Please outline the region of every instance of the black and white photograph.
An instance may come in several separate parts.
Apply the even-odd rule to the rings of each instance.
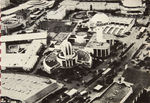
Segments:
[[[1,18],[0,55],[0,65],[1,69],[0,84],[0,103],[150,103],[150,0],[0,0],[1,10]]]

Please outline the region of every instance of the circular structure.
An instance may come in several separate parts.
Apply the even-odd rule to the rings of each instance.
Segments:
[[[61,47],[61,51],[57,56],[57,60],[60,64],[62,68],[71,68],[76,65],[77,60],[77,56],[76,52],[73,51],[72,46],[70,42],[64,42]]]
[[[106,43],[96,43],[98,44],[94,47],[96,48],[93,48],[93,52],[95,53],[93,53],[95,57],[103,57],[101,58],[106,57],[110,55],[110,44]]]
[[[51,4],[55,3],[53,2],[52,2],[45,0],[30,0],[29,2],[28,0],[28,5],[31,5],[36,8],[45,8],[49,6],[53,6]]]
[[[77,31],[76,36],[75,42],[80,43],[86,43],[86,41],[85,37],[87,37],[87,33],[85,32],[78,32]]]
[[[54,53],[50,53],[43,61],[44,71],[45,71],[50,74],[52,69],[56,68],[61,65],[59,63],[58,61],[57,63],[56,56]]]
[[[86,46],[86,51],[91,52],[92,53],[94,58],[104,58],[109,56],[110,54],[110,44],[106,42],[101,41],[103,42],[101,42],[96,40],[100,37],[97,38],[97,34],[95,34],[90,40]]]
[[[82,19],[87,19],[88,17],[86,11],[81,11],[79,12],[75,12],[72,16],[72,18],[77,20]]]
[[[123,14],[132,15],[136,15],[143,14],[146,8],[146,3],[143,2],[143,0],[121,0],[121,13]]]
[[[109,23],[109,18],[106,14],[102,13],[98,13],[94,15],[89,21],[89,27],[94,27],[104,25]]]
[[[134,7],[132,8],[137,7],[143,6],[142,5],[142,0],[121,0],[123,6],[128,7],[132,7],[130,8]]]
[[[22,25],[22,23],[20,23],[18,19],[14,18],[10,18],[12,19],[7,19],[4,21],[2,21],[3,26],[5,26],[5,28],[9,29],[13,29],[18,27]]]
[[[58,84],[55,80],[41,76],[31,75],[27,74],[11,73],[2,73],[2,78],[1,76],[2,81],[1,88],[1,98],[3,98],[3,102],[1,101],[3,103],[35,103],[41,101],[50,95],[61,89],[63,85],[59,83]]]
[[[87,19],[92,16],[96,14],[96,12],[94,11],[78,11],[80,12],[76,12],[71,15],[71,19],[76,20],[80,20]]]
[[[46,3],[46,1],[40,0],[31,0],[27,3],[30,5],[45,5]]]

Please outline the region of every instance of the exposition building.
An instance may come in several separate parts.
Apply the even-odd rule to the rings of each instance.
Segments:
[[[145,0],[121,0],[121,4],[120,9],[121,9],[121,13],[129,15],[140,15],[144,13],[146,8],[146,5]]]

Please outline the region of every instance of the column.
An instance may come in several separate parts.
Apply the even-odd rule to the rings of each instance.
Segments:
[[[66,68],[68,66],[67,61],[65,61],[66,65]]]
[[[114,45],[114,40],[112,40],[112,45]]]
[[[73,60],[71,60],[71,66],[75,66],[73,64]]]
[[[96,55],[98,58],[98,49],[96,49]]]
[[[99,56],[102,57],[102,49],[100,49],[101,54],[100,52],[101,55]]]
[[[108,48],[108,55],[110,55],[110,48]]]
[[[106,56],[108,56],[108,49],[106,49]]]

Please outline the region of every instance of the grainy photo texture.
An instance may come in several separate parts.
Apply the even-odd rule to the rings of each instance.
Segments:
[[[1,8],[1,35],[0,39],[1,59],[0,63],[1,67],[1,89],[0,96],[1,98],[0,103],[150,103],[150,0],[0,0]]]

